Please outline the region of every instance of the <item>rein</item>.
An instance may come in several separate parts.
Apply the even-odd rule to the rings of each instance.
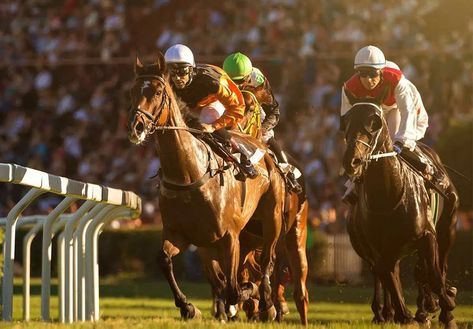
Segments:
[[[151,75],[140,75],[135,78],[135,81],[147,78],[156,79],[164,86],[162,100],[157,110],[158,114],[156,117],[149,113],[142,110],[139,105],[136,110],[136,114],[146,118],[149,123],[148,127],[149,130],[148,135],[152,134],[156,131],[163,131],[182,130],[190,132],[192,134],[202,135],[208,133],[201,130],[183,126],[171,126],[167,125],[169,120],[169,112],[164,125],[158,124],[167,104],[168,106],[168,112],[171,102],[171,97],[167,91],[165,79],[159,75]],[[208,164],[207,169],[201,178],[193,182],[186,184],[178,184],[167,181],[162,173],[157,173],[161,178],[163,186],[168,189],[176,191],[194,190],[205,184],[211,177],[211,155],[208,147],[201,139],[196,138],[203,143],[207,150],[208,155],[207,160]]]

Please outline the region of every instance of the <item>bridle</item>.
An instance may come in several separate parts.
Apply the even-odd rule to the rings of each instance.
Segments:
[[[169,110],[171,102],[171,98],[167,92],[165,79],[159,75],[145,74],[147,75],[138,75],[135,79],[135,81],[141,80],[147,78],[157,79],[163,87],[163,95],[160,103],[157,109],[152,113],[158,113],[156,117],[151,114],[142,110],[138,104],[138,106],[135,111],[135,115],[141,118],[143,122],[146,122],[147,135],[151,135],[158,130],[164,131],[165,130],[185,130],[195,134],[202,134],[206,133],[200,130],[187,127],[183,127],[169,126],[168,122],[169,120]],[[161,122],[163,112],[167,112],[166,118]]]
[[[172,100],[167,91],[165,79],[159,75],[147,74],[145,75],[139,75],[134,79],[136,81],[148,78],[157,79],[162,86],[162,94],[160,105],[151,113],[158,113],[154,115],[142,110],[139,105],[135,110],[135,117],[132,122],[135,122],[137,117],[141,118],[145,125],[145,130],[147,135],[152,135],[155,131],[176,130],[185,130],[193,134],[197,134],[201,135],[207,133],[200,130],[184,126],[169,126],[169,114]],[[201,178],[193,182],[186,184],[169,183],[161,173],[161,180],[164,187],[168,189],[176,191],[191,190],[197,189],[208,181],[211,176],[211,152],[208,145],[199,138],[197,138],[204,146],[207,151],[207,169]],[[162,114],[166,112],[166,116],[164,118]]]
[[[352,139],[349,143],[349,145],[355,142],[355,146],[360,153],[362,153],[357,144],[361,144],[367,147],[369,151],[365,155],[361,160],[363,165],[363,172],[372,160],[376,161],[380,158],[389,157],[397,155],[397,152],[378,152],[377,154],[373,154],[376,150],[376,146],[378,145],[378,141],[382,130],[382,126],[374,132],[368,132],[371,136],[369,143],[368,143],[357,138]],[[382,108],[378,105],[373,103],[367,102],[359,102],[355,103],[349,111],[356,107],[362,105],[367,105],[373,107],[376,111],[376,115],[380,117],[382,121],[383,113]]]

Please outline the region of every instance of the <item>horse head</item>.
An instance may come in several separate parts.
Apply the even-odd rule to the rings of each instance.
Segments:
[[[384,118],[382,108],[377,104],[371,101],[360,101],[352,102],[353,106],[350,109],[341,119],[341,128],[344,133],[347,146],[343,158],[343,166],[345,171],[349,177],[356,178],[360,177],[372,159],[372,154],[380,151],[387,152],[392,151],[392,143],[388,131],[386,122]]]
[[[164,57],[160,52],[155,63],[143,65],[137,55],[134,68],[135,74],[135,82],[130,92],[131,103],[128,130],[128,137],[131,142],[135,144],[140,144],[144,142],[148,136],[152,135],[156,129],[165,125],[169,118],[169,112],[171,100],[170,97],[170,88],[167,82],[167,72]]]

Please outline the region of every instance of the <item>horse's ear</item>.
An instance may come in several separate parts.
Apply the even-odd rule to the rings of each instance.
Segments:
[[[359,102],[359,99],[355,97],[355,95],[350,91],[346,88],[344,87],[345,94],[347,97],[349,101],[350,105],[354,105],[355,103]]]
[[[143,67],[143,65],[141,61],[138,56],[137,54],[136,57],[134,69],[135,75],[138,75],[141,70]]]
[[[166,64],[165,59],[163,54],[159,51],[158,53],[158,57],[157,58],[156,63],[158,67],[161,72],[165,72],[166,70]]]

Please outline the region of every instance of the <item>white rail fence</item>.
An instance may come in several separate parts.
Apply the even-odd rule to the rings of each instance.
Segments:
[[[95,321],[99,319],[99,275],[97,251],[98,237],[104,225],[113,219],[127,219],[139,217],[141,210],[141,200],[135,193],[69,179],[13,164],[0,163],[0,182],[19,184],[31,187],[29,191],[11,210],[6,218],[0,219],[0,226],[5,226],[5,237],[3,245],[4,263],[2,289],[2,320],[7,321],[13,320],[13,267],[15,255],[15,231],[20,225],[34,224],[25,236],[23,242],[23,258],[24,262],[23,283],[23,319],[27,322],[30,318],[30,274],[31,242],[42,229],[41,317],[44,321],[50,321],[51,255],[52,239],[58,232],[58,277],[59,321],[69,323],[76,321]],[[40,196],[48,192],[65,197],[47,216],[36,216],[20,217],[23,211]],[[77,200],[86,200],[73,214],[62,214]]]

